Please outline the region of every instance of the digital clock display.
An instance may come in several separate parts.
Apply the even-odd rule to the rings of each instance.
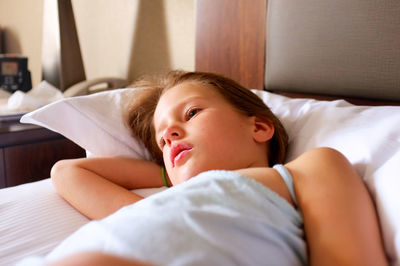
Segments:
[[[18,71],[18,63],[16,62],[2,62],[1,67],[1,73],[4,75],[17,75]]]

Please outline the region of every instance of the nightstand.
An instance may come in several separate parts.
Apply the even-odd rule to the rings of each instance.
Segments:
[[[12,186],[44,179],[49,177],[51,168],[56,161],[63,159],[85,157],[85,151],[74,143],[59,134],[41,127],[33,125],[23,124],[15,121],[13,122],[0,122],[0,188]]]

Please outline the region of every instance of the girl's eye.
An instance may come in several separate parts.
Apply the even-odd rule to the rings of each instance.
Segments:
[[[186,114],[186,121],[190,120],[191,118],[197,114],[200,110],[199,108],[192,108],[194,109],[189,109]]]

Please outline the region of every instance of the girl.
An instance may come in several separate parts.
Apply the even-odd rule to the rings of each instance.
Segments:
[[[254,179],[258,186],[264,186],[276,193],[294,208],[298,208],[302,213],[308,248],[310,265],[387,265],[373,203],[361,179],[343,155],[333,149],[320,148],[309,151],[283,166],[288,138],[284,129],[279,121],[258,97],[232,80],[210,73],[188,72],[173,72],[158,81],[140,81],[135,85],[150,87],[141,93],[130,109],[127,119],[135,137],[140,138],[153,156],[155,162],[149,162],[125,158],[97,158],[60,161],[52,169],[52,179],[58,192],[77,209],[92,219],[100,219],[125,206],[141,200],[140,196],[131,193],[129,189],[181,184],[205,171],[218,169],[234,171],[247,178]],[[121,258],[99,253],[91,253],[73,257],[84,264],[104,259],[117,261]],[[167,176],[163,176],[165,166]]]

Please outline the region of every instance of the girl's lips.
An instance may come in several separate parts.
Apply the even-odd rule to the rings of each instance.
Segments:
[[[172,165],[172,167],[176,167],[175,166],[186,154],[188,154],[193,147],[191,144],[185,143],[177,143],[173,145],[170,152],[170,157]]]
[[[189,153],[192,150],[190,149],[188,150],[184,150],[177,155],[174,160],[173,166],[175,167],[181,160],[182,159],[183,159],[185,155]]]

